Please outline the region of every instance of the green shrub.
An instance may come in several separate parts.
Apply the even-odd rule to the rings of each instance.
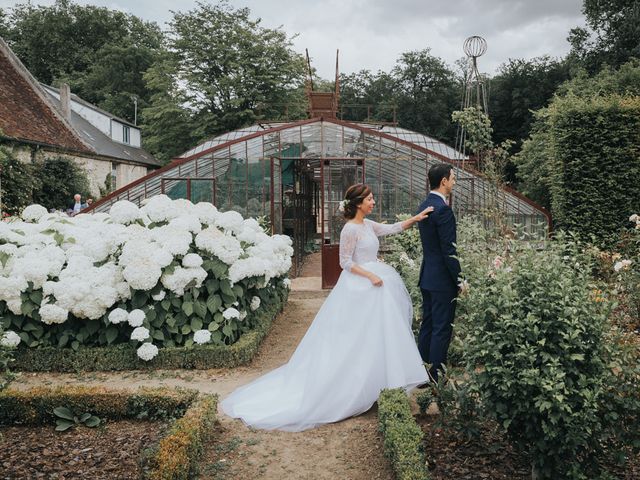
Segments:
[[[63,157],[51,157],[33,164],[33,171],[39,183],[39,188],[34,190],[33,195],[32,203],[37,203],[49,209],[57,209],[66,210],[73,202],[73,196],[77,193],[81,194],[84,200],[90,195],[89,182],[86,172],[77,164],[73,160]]]
[[[540,249],[529,243],[510,242],[510,248],[498,261],[492,262],[490,257],[472,268],[463,261],[463,267],[471,284],[470,293],[461,299],[461,312],[464,316],[465,350],[468,371],[486,409],[506,431],[512,440],[531,453],[535,468],[543,478],[585,478],[604,425],[598,415],[607,382],[611,381],[611,372],[607,367],[605,336],[610,305],[605,301],[596,301],[593,294],[595,287],[590,277],[590,266],[580,252],[581,246],[562,237]]]
[[[182,418],[178,419],[169,434],[161,440],[158,452],[156,456],[155,466],[148,477],[154,480],[179,480],[191,478],[197,474],[198,466],[204,447],[211,435],[216,418],[217,404],[217,396],[205,396],[191,407]]]
[[[397,480],[428,480],[429,476],[426,466],[423,443],[423,433],[412,416],[408,398],[406,392],[400,388],[392,390],[382,390],[378,400],[378,409],[379,427],[384,437],[385,452],[391,461]]]
[[[0,211],[12,215],[17,215],[27,206],[32,203],[33,192],[41,187],[38,179],[33,172],[33,165],[21,162],[12,154],[8,148],[0,146],[0,182],[2,189],[0,201]]]
[[[134,392],[122,390],[110,390],[104,387],[90,387],[63,386],[54,388],[40,387],[24,390],[6,389],[0,393],[0,425],[35,425],[45,423],[55,423],[54,409],[62,405],[74,411],[88,411],[97,416],[114,420],[130,418],[163,419],[177,418],[183,415],[198,395],[198,391],[160,388],[142,388]]]

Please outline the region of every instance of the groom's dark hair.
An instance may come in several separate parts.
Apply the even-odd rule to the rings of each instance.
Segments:
[[[450,164],[444,163],[440,163],[434,165],[429,169],[428,174],[429,185],[431,190],[437,189],[441,186],[442,179],[450,177],[451,171],[454,167]]]

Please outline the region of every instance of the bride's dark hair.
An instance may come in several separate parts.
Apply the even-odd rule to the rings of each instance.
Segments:
[[[347,219],[352,219],[356,217],[357,208],[364,200],[368,196],[372,193],[370,188],[365,184],[359,183],[361,184],[354,184],[348,188],[345,194],[345,198],[346,202],[344,208],[344,217]]]

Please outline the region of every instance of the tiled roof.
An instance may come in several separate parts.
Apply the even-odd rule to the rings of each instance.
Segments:
[[[7,137],[50,145],[74,151],[87,152],[91,151],[60,116],[53,111],[53,106],[47,102],[43,92],[37,90],[39,87],[26,69],[0,38],[0,134]]]
[[[110,138],[84,118],[74,111],[71,111],[71,123],[75,129],[80,135],[86,144],[90,145],[98,155],[144,164],[151,167],[158,167],[163,165],[154,156],[142,149],[115,141]],[[49,96],[50,101],[58,108],[60,104],[58,99],[52,96]],[[82,100],[86,105],[92,105]]]

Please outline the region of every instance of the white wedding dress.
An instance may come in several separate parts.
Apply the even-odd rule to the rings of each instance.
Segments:
[[[377,260],[379,243],[376,237],[401,232],[401,224],[386,225],[366,220],[363,224],[346,223],[341,233],[340,246],[340,263],[343,270],[337,283],[325,301],[288,363],[237,389],[221,403],[222,410],[229,416],[242,419],[247,425],[255,428],[300,431],[347,418],[368,411],[377,399],[382,389],[401,387],[408,390],[429,380],[418,351],[411,327],[413,310],[409,295],[401,278],[393,268]],[[367,278],[349,272],[354,263],[383,279],[383,286],[375,287]]]

